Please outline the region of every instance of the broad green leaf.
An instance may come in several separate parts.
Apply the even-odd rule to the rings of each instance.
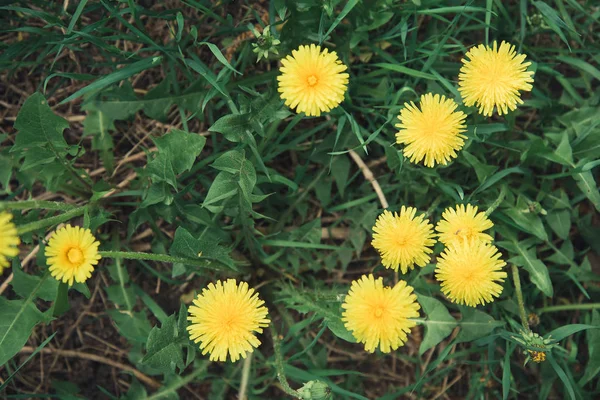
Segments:
[[[56,115],[49,107],[46,100],[42,94],[36,92],[27,99],[21,108],[18,114],[15,123],[15,128],[18,132],[15,138],[15,144],[11,151],[30,149],[33,147],[40,147],[48,145],[54,147],[56,151],[64,151],[68,146],[63,136],[63,130],[69,127],[69,123],[63,118]]]
[[[474,308],[468,307],[460,307],[462,318],[459,323],[461,329],[456,338],[456,343],[466,342],[470,342],[488,335],[496,328],[504,325],[504,323],[496,320],[487,314]]]
[[[577,173],[573,176],[579,188],[594,206],[596,210],[600,212],[600,192],[593,175],[591,170],[585,172]]]
[[[511,208],[502,211],[509,217],[525,232],[530,233],[534,235],[543,241],[547,241],[548,239],[547,233],[539,216],[531,212],[527,209],[523,210],[515,208]]]
[[[551,228],[556,234],[560,239],[566,240],[569,234],[571,226],[571,214],[569,210],[564,209],[550,212],[546,217],[547,221]]]
[[[453,330],[457,325],[456,321],[450,314],[444,304],[434,298],[418,294],[418,300],[422,307],[424,312],[427,316],[426,320],[420,322],[425,328],[425,333],[419,349],[419,354],[423,354],[429,349],[435,346],[451,334]]]
[[[196,159],[203,149],[206,142],[206,138],[194,133],[190,133],[177,129],[172,129],[170,132],[160,137],[153,139],[160,153],[165,153],[174,170],[175,174],[180,174],[191,169]]]
[[[528,249],[524,248],[520,242],[513,242],[512,244],[515,250],[519,255],[508,260],[508,262],[524,268],[529,274],[531,282],[537,286],[539,290],[543,292],[546,296],[551,297],[553,296],[553,289],[548,270],[545,264],[536,257],[534,248]]]
[[[13,280],[11,284],[15,293],[26,299],[29,295],[38,285],[42,279],[42,277],[27,274],[23,271],[18,262],[13,262]],[[56,298],[59,282],[54,279],[45,279],[41,286],[38,290],[36,296],[46,301],[52,301]]]
[[[118,310],[108,310],[107,312],[110,316],[115,324],[120,334],[133,344],[145,344],[151,329],[150,321],[149,323],[145,312],[134,312],[126,311],[122,312]]]
[[[175,172],[172,164],[170,160],[170,156],[164,152],[159,151],[156,155],[154,159],[149,162],[146,167],[146,173],[152,177],[153,183],[161,182],[165,182],[170,185],[175,189],[177,189],[177,182]]]
[[[207,193],[202,205],[210,211],[214,213],[220,212],[223,208],[223,206],[218,206],[215,204],[221,201],[232,197],[237,194],[239,178],[235,175],[228,172],[221,171],[214,179]]]
[[[232,142],[238,142],[242,141],[246,131],[251,128],[250,121],[250,114],[230,114],[222,117],[213,124],[208,131],[222,133],[226,139]]]
[[[337,318],[329,317],[325,317],[325,323],[327,327],[333,334],[339,338],[352,343],[358,343],[354,337],[351,332],[347,330],[344,324],[339,316]]]
[[[146,345],[146,354],[140,362],[144,365],[165,373],[175,372],[178,367],[181,372],[184,366],[182,345],[188,341],[188,336],[186,330],[186,326],[185,313],[180,313],[179,318],[174,314],[169,317],[160,327],[154,326],[150,332]]]
[[[17,354],[26,343],[34,326],[43,319],[42,313],[35,307],[30,298],[23,300],[10,300],[0,296],[0,315],[2,316],[0,324],[0,366],[2,366],[16,354]]]
[[[238,270],[230,254],[230,249],[220,245],[218,240],[209,236],[211,235],[206,235],[199,239],[197,239],[183,227],[178,227],[175,234],[169,253],[174,256],[196,259],[202,256],[214,259],[234,270]]]

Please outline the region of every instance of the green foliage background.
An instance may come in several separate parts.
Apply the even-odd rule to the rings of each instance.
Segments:
[[[329,384],[335,399],[458,398],[598,398],[600,363],[600,246],[598,172],[600,153],[600,27],[600,9],[594,0],[517,1],[359,0],[186,1],[0,1],[3,40],[0,57],[2,107],[0,169],[1,208],[11,209],[22,234],[23,256],[13,260],[12,281],[0,298],[0,360],[4,394],[52,393],[67,397],[156,398],[236,398],[245,378],[248,399],[285,398],[277,376],[284,374],[294,390],[316,378]],[[384,269],[370,245],[371,227],[382,208],[373,187],[349,154],[352,149],[376,178],[392,210],[414,205],[436,223],[445,207],[467,202],[491,211],[494,236],[506,262],[519,268],[527,312],[534,313],[532,329],[555,344],[545,363],[523,365],[525,348],[515,339],[522,330],[513,282],[507,279],[502,296],[492,304],[475,309],[453,306],[440,295],[432,264],[403,276],[417,291],[423,317],[406,346],[390,355],[366,354],[342,325],[340,305],[351,281],[372,270],[391,284],[394,274]],[[472,45],[508,40],[532,61],[536,81],[523,106],[505,117],[484,118],[468,107],[468,141],[453,164],[432,169],[409,163],[395,144],[396,118],[403,104],[429,91],[460,100],[456,82],[461,58]],[[186,337],[186,303],[209,282],[229,277],[248,281],[266,299],[275,332],[265,332],[250,364],[210,363]],[[349,68],[350,84],[344,103],[325,116],[310,119],[285,108],[275,88],[279,57],[306,43],[319,43],[335,51]],[[68,221],[91,228],[101,242],[103,252],[144,251],[157,255],[153,261],[106,258],[87,285],[77,285],[70,291],[45,275],[44,238],[58,223]],[[106,365],[89,361],[82,374],[67,373],[64,350],[96,355],[69,327],[76,327],[114,343],[117,349],[99,347],[130,369],[117,368],[119,380],[96,375]],[[278,53],[257,63],[250,28],[268,25],[279,40]],[[39,244],[35,259],[20,263]],[[50,361],[35,362],[41,351]]]

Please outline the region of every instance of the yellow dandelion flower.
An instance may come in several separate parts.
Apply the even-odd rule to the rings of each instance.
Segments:
[[[435,272],[437,280],[441,282],[441,291],[453,302],[459,304],[465,304],[473,307],[490,302],[500,295],[503,289],[501,284],[508,275],[500,269],[507,264],[500,259],[501,255],[496,247],[487,243],[475,240],[452,241],[439,258]]]
[[[402,206],[399,214],[385,210],[377,219],[373,231],[373,238],[372,245],[380,254],[383,266],[396,270],[401,269],[402,273],[406,273],[409,269],[413,269],[415,264],[421,267],[425,266],[430,260],[431,247],[435,244],[433,227],[423,215],[416,216],[416,208]]]
[[[466,239],[468,240],[473,239],[490,243],[494,239],[489,235],[482,232],[493,227],[493,223],[488,219],[484,212],[478,212],[478,208],[470,204],[464,205],[460,204],[453,208],[447,208],[442,214],[442,219],[437,225],[435,229],[439,234],[439,240],[446,245],[454,241]]]
[[[74,282],[83,283],[90,277],[101,257],[98,253],[98,248],[100,244],[92,234],[90,230],[76,226],[66,225],[53,233],[49,240],[48,245],[45,250],[50,273],[56,279],[72,286]]]
[[[457,158],[457,152],[463,147],[466,136],[460,133],[466,131],[466,126],[464,122],[466,115],[461,111],[455,111],[458,106],[454,100],[435,94],[428,93],[420,97],[420,109],[412,102],[405,104],[399,115],[400,123],[395,126],[401,130],[396,135],[396,143],[406,145],[403,152],[412,163],[418,163],[423,159],[426,167],[434,167],[436,163],[446,165],[453,158]]]
[[[409,330],[417,324],[409,318],[418,318],[420,306],[416,301],[416,296],[413,292],[413,288],[404,281],[400,281],[392,288],[383,286],[383,278],[374,279],[373,275],[363,275],[360,279],[352,282],[351,287],[342,306],[344,310],[342,319],[347,329],[351,331],[356,340],[365,345],[365,350],[372,353],[378,346],[382,352],[387,353],[405,344]]]
[[[280,69],[281,75],[277,78],[279,83],[278,90],[286,105],[299,113],[303,112],[309,116],[318,116],[323,112],[327,112],[336,107],[343,101],[349,78],[349,74],[343,72],[348,69],[338,58],[336,52],[330,52],[326,49],[321,50],[321,47],[311,44],[301,46],[281,61],[282,65]]]
[[[466,55],[467,59],[463,59],[459,77],[459,90],[466,106],[477,105],[480,114],[491,116],[495,106],[499,115],[507,114],[509,109],[514,111],[518,104],[523,104],[519,91],[531,91],[534,71],[526,71],[531,62],[524,62],[526,55],[517,53],[514,46],[503,41],[498,49],[497,43],[494,41],[492,48],[482,44],[469,50]]]
[[[13,217],[11,213],[5,212],[0,212],[0,274],[2,274],[5,268],[10,266],[8,259],[16,256],[19,252],[17,246],[21,243],[17,233],[17,229],[12,220]]]
[[[259,298],[257,293],[244,282],[237,284],[235,279],[229,279],[225,282],[217,281],[216,284],[211,283],[197,296],[189,310],[190,315],[187,320],[192,323],[187,328],[191,339],[196,343],[200,342],[200,347],[203,355],[210,352],[210,361],[226,361],[228,353],[232,362],[237,361],[240,357],[244,358],[262,343],[255,337],[254,332],[262,333],[262,328],[268,326],[270,321],[267,317],[268,310],[264,305],[264,301]]]
[[[540,363],[546,360],[546,353],[542,351],[534,351],[528,350],[530,356],[533,362],[534,361],[536,363]]]

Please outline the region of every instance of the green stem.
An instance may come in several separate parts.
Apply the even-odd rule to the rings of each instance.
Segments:
[[[553,312],[573,310],[589,310],[600,309],[600,303],[588,303],[586,304],[573,304],[559,305],[544,307],[537,310],[537,314],[541,314],[545,312]]]
[[[19,235],[61,223],[65,222],[71,219],[84,213],[88,207],[88,205],[78,207],[59,215],[32,222],[24,225],[19,226],[17,229]]]
[[[47,201],[35,200],[26,200],[22,201],[0,201],[0,210],[6,209],[11,210],[43,209],[55,210],[64,211],[69,211],[74,209],[78,207],[77,205],[67,204],[67,203]]]
[[[518,269],[516,265],[512,264],[511,266],[516,295],[517,295],[517,300],[520,314],[521,322],[525,331],[528,332],[530,331],[529,326],[527,320],[527,315],[525,309],[523,297]]]
[[[280,341],[279,336],[273,324],[269,324],[273,343],[275,355],[275,366],[277,373],[277,377],[279,381],[284,392],[293,397],[299,399],[301,399],[297,391],[294,390],[290,387],[284,372],[283,358],[281,352],[281,345]]]
[[[503,185],[497,199],[494,202],[485,212],[485,216],[487,216],[491,215],[496,208],[501,204],[505,197],[506,193],[506,185]]]
[[[105,258],[114,258],[138,260],[142,260],[172,263],[178,263],[200,267],[218,271],[231,270],[230,268],[222,264],[217,260],[212,258],[200,257],[196,259],[170,256],[165,254],[159,254],[139,252],[117,251],[99,251],[100,255]]]
[[[247,400],[246,391],[247,391],[250,374],[252,358],[253,354],[251,351],[244,360],[242,372],[242,376],[240,384],[240,387],[238,395],[238,400]]]

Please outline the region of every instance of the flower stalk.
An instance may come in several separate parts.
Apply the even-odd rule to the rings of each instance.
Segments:
[[[172,256],[164,254],[159,254],[140,252],[118,251],[100,251],[99,254],[104,258],[115,258],[137,260],[155,261],[160,262],[173,263],[171,264],[179,263],[214,270],[218,271],[229,270],[231,269],[221,263],[218,260],[205,257],[200,257],[196,259]]]
[[[282,355],[281,350],[281,344],[278,333],[272,323],[269,325],[272,338],[275,355],[275,366],[277,374],[277,377],[280,383],[282,390],[287,394],[297,399],[301,399],[301,398],[297,391],[291,388],[289,384],[285,375]]]
[[[527,320],[527,314],[525,310],[524,302],[523,297],[520,280],[518,269],[515,264],[511,264],[512,273],[519,309],[521,322],[525,331],[530,333],[530,329]]]
[[[68,221],[73,218],[77,216],[82,215],[88,209],[88,205],[78,207],[74,208],[62,214],[26,224],[22,225],[17,228],[19,236],[20,235],[33,231],[37,230]]]

